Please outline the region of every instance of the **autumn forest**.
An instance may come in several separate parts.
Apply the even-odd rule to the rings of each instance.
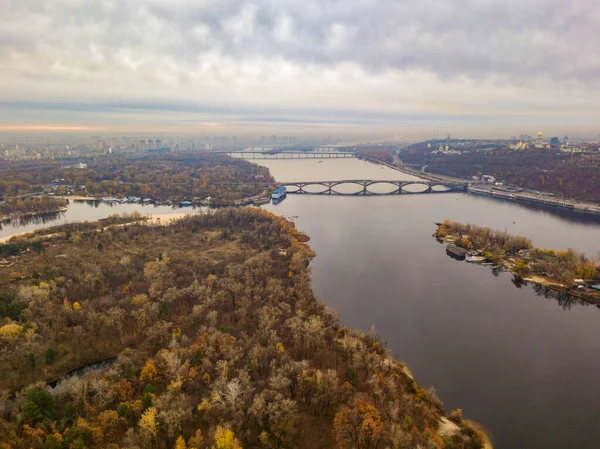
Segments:
[[[4,449],[107,448],[386,448],[482,448],[480,436],[456,409],[448,416],[434,390],[422,390],[404,365],[393,358],[375,332],[363,333],[342,326],[338,317],[312,294],[308,264],[313,255],[306,238],[290,223],[258,208],[243,208],[193,215],[167,225],[151,225],[138,216],[115,217],[99,222],[64,225],[16,238],[0,247],[4,258],[0,268],[0,372],[0,447]],[[102,367],[62,378],[67,372],[103,360]]]

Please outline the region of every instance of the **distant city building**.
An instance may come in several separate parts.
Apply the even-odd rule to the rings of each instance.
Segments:
[[[556,146],[560,145],[560,142],[558,137],[552,137],[550,140],[550,145],[556,145]]]
[[[105,141],[103,140],[94,140],[92,144],[92,149],[99,150],[103,150],[105,145]],[[68,148],[67,149],[68,151]]]
[[[544,148],[543,137],[541,130],[540,132],[538,132],[535,144],[535,148]]]
[[[509,145],[509,149],[516,150],[523,150],[528,148],[528,144],[527,143],[520,140],[517,144],[513,144]]]

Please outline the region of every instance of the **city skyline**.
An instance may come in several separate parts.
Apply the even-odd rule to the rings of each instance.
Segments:
[[[472,2],[385,2],[381,1],[313,2],[172,1],[167,3],[154,0],[114,2],[67,1],[49,4],[35,1],[19,2],[9,0],[0,23],[0,132],[151,133],[207,133],[239,135],[281,134],[304,136],[321,136],[333,133],[341,138],[379,138],[398,134],[414,139],[430,137],[432,128],[458,136],[504,137],[528,130],[531,134],[542,128],[545,135],[598,136],[597,100],[600,96],[600,63],[596,41],[600,7],[592,1],[550,2],[540,0]]]

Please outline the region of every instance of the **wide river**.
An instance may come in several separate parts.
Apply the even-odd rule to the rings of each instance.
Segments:
[[[514,203],[461,193],[434,194],[364,197],[290,195],[281,204],[264,206],[269,210],[293,219],[299,229],[311,237],[310,246],[318,253],[312,264],[313,287],[319,297],[339,313],[345,324],[367,330],[373,325],[394,354],[407,364],[422,386],[434,386],[448,409],[462,408],[464,415],[486,425],[497,449],[590,449],[600,447],[600,311],[596,307],[540,296],[531,286],[515,287],[511,275],[504,273],[494,276],[489,268],[460,262],[447,257],[443,246],[432,237],[436,223],[446,218],[483,225],[530,237],[538,247],[575,248],[594,256],[600,248],[600,218],[527,207]],[[356,179],[409,180],[408,175],[360,161],[346,160],[260,160],[278,180],[293,181]],[[158,214],[174,213],[170,208],[73,204],[58,221],[94,220],[115,212],[138,210]],[[0,237],[58,222],[31,224],[24,228],[3,227]]]

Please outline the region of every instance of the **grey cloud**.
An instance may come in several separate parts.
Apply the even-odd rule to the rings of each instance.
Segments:
[[[154,63],[172,60],[180,67],[191,69],[210,51],[242,61],[254,58],[279,58],[298,64],[309,63],[327,67],[351,61],[368,71],[421,69],[445,78],[464,76],[475,79],[493,76],[514,83],[522,83],[533,77],[585,85],[594,84],[600,79],[599,31],[600,5],[596,0],[563,1],[559,0],[454,0],[396,1],[384,0],[308,1],[272,0],[249,2],[240,0],[204,1],[127,0],[123,1],[36,1],[4,0],[6,13],[0,19],[0,58],[21,52],[33,58],[53,48],[66,57],[92,57],[92,48],[108,60],[118,57],[123,49]],[[89,71],[103,70],[100,64],[87,67]]]

